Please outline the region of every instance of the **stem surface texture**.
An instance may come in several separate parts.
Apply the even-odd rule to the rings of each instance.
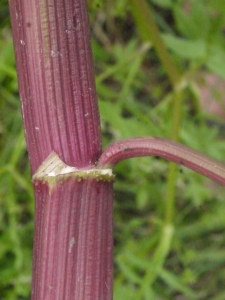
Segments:
[[[36,202],[35,207],[35,228],[34,251],[32,292],[32,300],[112,300],[112,273],[113,268],[112,261],[113,242],[112,221],[113,202],[112,195],[112,182],[97,181],[96,179],[92,179],[80,180],[76,177],[63,180],[53,188],[46,182],[36,179],[34,185]]]
[[[96,172],[90,172],[101,154],[101,139],[100,124],[95,87],[88,18],[86,0],[9,0],[12,27],[23,119],[35,194],[35,226],[32,289],[32,300],[112,300],[112,263],[113,241],[112,225],[113,203],[112,180],[105,180],[105,174]],[[52,153],[56,153],[62,162],[59,166],[53,169],[52,162],[46,166],[46,159]],[[43,177],[39,176],[40,167],[45,168]],[[65,174],[57,174],[57,170],[65,172]],[[83,171],[77,173],[75,169]]]
[[[96,162],[101,152],[101,136],[93,69],[87,9],[85,0],[9,0],[10,9],[19,85],[24,125],[27,144],[33,174],[50,153],[54,150],[66,165],[80,167],[91,166]]]

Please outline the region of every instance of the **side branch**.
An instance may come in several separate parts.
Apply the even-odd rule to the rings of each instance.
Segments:
[[[167,139],[155,137],[142,137],[140,138],[135,138],[122,140],[114,143],[107,148],[103,153],[100,158],[98,163],[98,167],[112,167],[119,162],[125,159],[143,156],[158,156],[170,161],[183,165],[225,186],[225,166],[221,163],[195,150],[183,145],[173,141]]]

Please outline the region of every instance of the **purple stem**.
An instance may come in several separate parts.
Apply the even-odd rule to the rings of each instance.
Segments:
[[[54,150],[67,165],[79,167],[91,167],[101,155],[101,133],[95,86],[90,37],[86,0],[34,0],[30,1],[22,0],[9,0],[15,52],[22,109],[26,138],[31,165],[32,175],[49,154]]]
[[[60,183],[52,187],[42,179],[35,180],[34,184],[35,198],[35,224],[34,247],[33,273],[32,288],[32,300],[88,300],[97,299],[102,300],[112,300],[112,284],[113,262],[112,258],[113,246],[113,230],[112,226],[113,210],[113,181],[109,182],[90,178],[82,180],[75,176],[72,178],[65,178],[61,175]]]
[[[98,162],[98,167],[112,167],[119,162],[125,159],[143,156],[159,156],[165,159],[185,166],[225,186],[225,167],[219,162],[199,152],[188,147],[173,141],[167,139],[155,137],[141,137],[139,138],[135,138],[122,140],[114,143],[109,146],[103,153],[100,158]]]

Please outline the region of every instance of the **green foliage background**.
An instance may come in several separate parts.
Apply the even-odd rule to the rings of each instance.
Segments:
[[[168,170],[169,164],[161,159],[151,158],[142,158],[129,160],[119,164],[115,170],[117,177],[115,185],[115,252],[114,256],[115,266],[114,300],[203,299],[224,300],[225,264],[225,189],[180,166],[176,175],[176,190],[170,223],[166,221],[167,209]],[[146,32],[141,29],[128,0],[105,1],[97,0],[89,0],[91,26],[93,38],[93,51],[96,69],[96,80],[101,116],[104,147],[114,140],[135,136],[147,136],[152,135],[170,138],[172,130],[173,91],[163,64],[156,54]],[[29,299],[30,293],[33,223],[33,198],[26,147],[23,133],[12,41],[7,2],[1,0],[0,5],[0,207],[0,300]],[[202,73],[211,72],[225,79],[225,41],[224,37],[225,19],[224,0],[204,0],[192,1],[152,0],[147,2],[161,31],[163,40],[180,74],[180,79],[183,83],[182,104],[180,111],[179,137],[182,142],[221,161],[225,161],[224,121],[204,112],[201,107],[198,79]],[[222,95],[217,90],[217,98],[220,102]]]

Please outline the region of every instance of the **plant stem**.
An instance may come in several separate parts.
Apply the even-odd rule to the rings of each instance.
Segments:
[[[55,153],[52,153],[39,168],[33,177],[35,196],[35,228],[34,251],[33,274],[33,289],[32,300],[47,299],[57,300],[64,299],[71,300],[112,299],[112,251],[113,247],[112,218],[113,205],[112,192],[112,176],[110,170],[93,170],[92,174],[90,170],[77,170],[76,168],[67,166],[59,159]]]
[[[183,145],[173,141],[161,138],[155,137],[139,137],[141,138],[126,139],[116,142],[110,145],[103,153],[100,158],[98,163],[98,167],[113,167],[117,163],[125,159],[143,156],[153,156],[151,155],[159,156],[165,159],[185,166],[225,186],[225,166],[219,162],[195,150]]]
[[[151,10],[149,6],[145,0],[131,0],[130,3],[132,10],[132,14],[133,14],[140,31],[141,35],[142,35],[144,40],[152,42],[155,49],[157,53],[159,58],[163,65],[174,89],[180,89],[180,76],[179,72],[174,64],[162,38],[159,30],[154,20]]]
[[[35,196],[35,226],[32,289],[32,300],[89,300],[93,299],[112,300],[112,258],[113,246],[112,223],[113,199],[111,174],[109,181],[102,170],[91,170],[101,154],[101,137],[99,116],[96,96],[86,0],[9,0],[21,102],[25,132],[31,166]],[[49,155],[56,152],[61,160],[54,165],[55,159],[49,161]]]
[[[95,88],[93,67],[87,9],[85,0],[34,0],[28,2],[24,0],[9,0],[10,9],[19,85],[26,139],[30,158],[32,175],[50,153],[55,150],[63,161],[70,166],[84,167],[93,165],[101,153],[101,137],[99,115]]]
[[[178,142],[181,116],[181,105],[183,98],[183,93],[184,87],[182,78],[178,69],[171,58],[171,56],[167,50],[166,46],[161,36],[160,32],[156,23],[149,5],[147,4],[146,0],[131,0],[131,6],[133,15],[140,30],[140,32],[144,39],[145,40],[152,42],[156,52],[167,74],[173,88],[172,128],[170,137],[174,140]],[[165,195],[165,201],[164,218],[165,226],[170,226],[173,222],[173,218],[175,206],[175,187],[177,170],[177,166],[170,162],[168,171],[167,182],[167,187]],[[163,243],[161,240],[160,244]],[[172,234],[171,237],[172,240]]]
[[[175,205],[176,180],[177,176],[177,166],[173,163],[169,163],[169,169],[167,179],[167,186],[165,198],[165,208],[164,212],[165,216],[165,224],[170,225],[173,223],[173,220]],[[172,122],[172,126],[171,139],[175,141],[178,141],[179,137],[179,132],[181,120],[181,108],[182,100],[184,96],[183,94],[183,90],[174,90],[173,95],[174,99],[173,101]]]

